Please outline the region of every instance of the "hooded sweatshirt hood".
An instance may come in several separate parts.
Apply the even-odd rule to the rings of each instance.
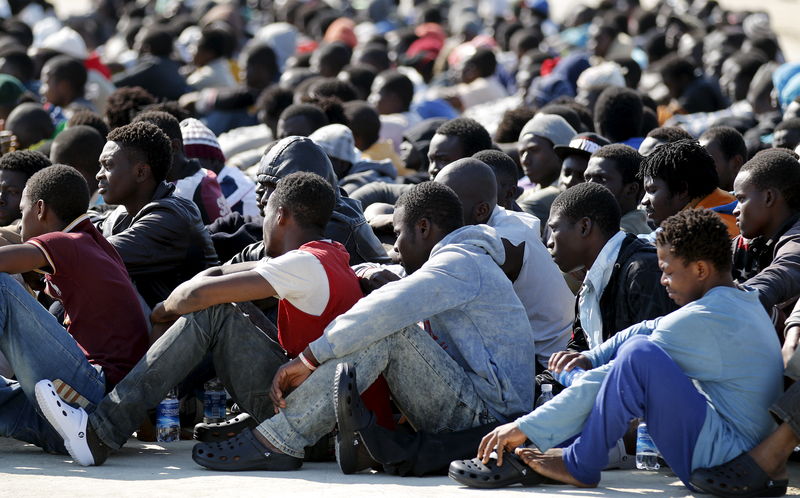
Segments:
[[[435,245],[431,252],[431,259],[442,251],[457,249],[470,252],[483,253],[487,254],[496,262],[498,266],[503,264],[505,260],[505,250],[501,240],[496,231],[491,227],[487,225],[469,225],[458,229],[445,236],[440,242]]]

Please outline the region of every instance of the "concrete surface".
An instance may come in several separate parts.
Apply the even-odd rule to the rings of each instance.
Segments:
[[[79,467],[68,457],[46,454],[34,446],[0,437],[0,497],[48,496],[115,497],[207,496],[228,494],[235,496],[280,496],[328,498],[397,497],[502,496],[518,495],[522,493],[582,498],[657,495],[661,497],[686,497],[691,496],[670,471],[649,472],[643,471],[613,471],[604,473],[601,487],[587,490],[565,486],[517,487],[491,491],[463,488],[447,477],[401,478],[378,473],[350,475],[341,474],[336,463],[312,463],[295,472],[277,473],[260,472],[224,473],[209,471],[195,464],[191,458],[191,440],[162,445],[143,443],[132,440],[101,467]],[[800,465],[792,465],[792,482],[800,482]],[[794,494],[800,494],[800,490],[793,489]]]

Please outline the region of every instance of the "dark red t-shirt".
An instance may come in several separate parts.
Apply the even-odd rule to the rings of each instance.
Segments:
[[[33,245],[41,250],[49,263],[50,271],[45,271],[46,293],[63,304],[67,329],[83,350],[89,362],[101,366],[106,377],[108,391],[127,374],[144,354],[148,347],[147,323],[136,293],[120,256],[84,214],[60,232],[53,232],[29,239],[26,243]]]

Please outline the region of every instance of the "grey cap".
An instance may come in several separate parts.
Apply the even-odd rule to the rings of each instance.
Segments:
[[[527,122],[520,133],[519,141],[526,135],[531,134],[548,139],[554,145],[567,145],[570,141],[577,133],[575,129],[561,116],[552,114],[540,114],[535,115],[531,120]]]

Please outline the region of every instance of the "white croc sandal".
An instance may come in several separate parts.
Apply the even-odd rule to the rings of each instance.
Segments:
[[[41,380],[35,384],[35,396],[42,413],[63,439],[67,450],[77,463],[83,466],[91,466],[95,463],[87,441],[86,434],[88,415],[82,408],[73,408],[60,398],[50,380]]]

